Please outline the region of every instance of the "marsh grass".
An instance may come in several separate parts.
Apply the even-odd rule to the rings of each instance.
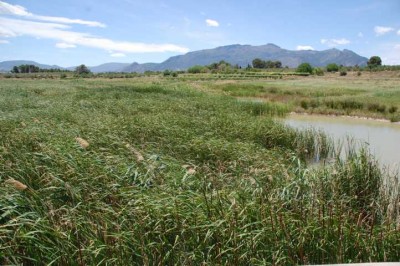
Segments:
[[[346,115],[388,119],[392,121],[397,121],[399,116],[398,108],[398,104],[400,100],[398,88],[398,77],[397,72],[386,73],[369,73],[363,76],[352,75],[345,78],[331,75],[326,75],[322,77],[302,78],[287,78],[276,80],[268,80],[262,81],[241,79],[243,80],[226,80],[225,83],[217,82],[209,87],[211,91],[230,95],[236,97],[245,97],[257,98],[269,101],[280,102],[289,106],[296,112],[300,112],[335,115]]]
[[[283,114],[286,107],[269,103],[263,105],[243,103],[233,98],[200,92],[184,82],[139,78],[130,80],[104,79],[67,80],[2,80],[0,87],[0,101],[8,105],[1,107],[0,130],[0,264],[39,265],[43,264],[66,265],[128,264],[137,265],[216,265],[273,265],[381,261],[399,261],[399,186],[395,178],[387,178],[373,158],[366,150],[351,152],[347,160],[338,159],[332,164],[314,169],[307,168],[306,159],[317,155],[323,157],[332,149],[330,140],[321,132],[293,130],[274,120],[271,116]],[[91,145],[84,150],[76,141],[76,136],[83,138]],[[10,178],[28,187],[20,191],[9,183]]]
[[[261,116],[265,115],[270,116],[276,116],[281,117],[285,116],[289,113],[290,109],[287,105],[279,103],[273,103],[264,101],[256,100],[238,100],[239,109],[240,108],[249,113],[256,116]]]

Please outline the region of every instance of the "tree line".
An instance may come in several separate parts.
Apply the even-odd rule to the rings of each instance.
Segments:
[[[367,66],[363,68],[358,66],[348,67],[334,63],[327,64],[325,68],[317,67],[313,67],[307,62],[301,64],[296,68],[296,72],[314,74],[319,75],[323,75],[324,72],[339,72],[343,75],[346,75],[346,70],[379,70],[383,69],[388,70],[399,70],[400,66],[382,66],[382,59],[378,56],[373,56],[367,61]],[[213,63],[209,65],[202,66],[200,65],[196,65],[187,69],[187,73],[229,73],[233,71],[236,71],[242,68],[239,64],[233,65],[228,62],[221,60],[221,61]],[[71,71],[57,68],[53,69],[42,69],[35,65],[27,64],[12,67],[11,73],[28,73],[51,72],[73,72]],[[271,60],[263,60],[259,58],[255,58],[246,68],[246,70],[257,69],[277,69],[282,68],[282,62],[278,60],[275,61]],[[88,67],[83,64],[76,67],[74,71],[76,76],[88,76],[93,75]],[[177,76],[178,72],[174,71],[166,70],[162,73],[166,76]]]
[[[33,73],[50,72],[62,72],[67,71],[58,68],[46,69],[39,68],[38,66],[30,64],[23,64],[21,65],[12,67],[11,73]]]
[[[340,72],[340,75],[343,76],[347,75],[347,70],[361,70],[363,69],[358,66],[350,67],[346,67],[342,65],[340,65],[340,66],[335,63],[331,63],[326,66],[326,71],[329,72]],[[306,62],[301,64],[296,68],[296,72],[302,73],[306,73],[319,75],[323,75],[324,70],[321,68],[316,67],[312,67],[309,63]],[[377,70],[382,67],[382,61],[380,57],[378,56],[373,56],[368,60],[366,68],[365,69],[373,70]]]
[[[254,68],[262,69],[275,68],[282,68],[282,63],[281,61],[277,61],[267,60],[265,61],[259,58],[255,58],[252,62],[253,69]]]

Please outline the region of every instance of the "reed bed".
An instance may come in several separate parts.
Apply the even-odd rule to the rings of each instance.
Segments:
[[[171,265],[175,264],[188,265],[276,265],[384,261],[398,261],[400,257],[400,242],[399,185],[397,177],[386,175],[367,150],[351,151],[345,160],[339,156],[332,163],[311,169],[307,167],[307,159],[315,156],[326,157],[332,150],[331,140],[321,132],[292,130],[271,118],[283,111],[253,112],[261,107],[239,103],[233,98],[200,93],[185,83],[135,80],[131,81],[104,81],[94,80],[9,81],[0,84],[0,101],[7,102],[7,108],[1,106],[0,137],[0,264],[52,265]],[[267,108],[280,109],[269,104]],[[40,87],[42,93],[33,92]]]

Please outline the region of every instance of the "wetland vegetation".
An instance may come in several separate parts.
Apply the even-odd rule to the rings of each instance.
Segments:
[[[347,160],[337,156],[333,163],[310,169],[306,160],[317,153],[323,157],[334,151],[332,141],[322,132],[314,130],[295,130],[275,120],[293,111],[315,113],[357,115],[398,120],[400,97],[399,72],[364,73],[360,76],[352,72],[342,78],[338,73],[307,77],[259,72],[252,76],[239,73],[229,77],[222,74],[130,75],[119,77],[101,75],[86,79],[69,76],[35,77],[28,75],[3,77],[0,81],[0,264],[16,264],[95,265],[99,264],[180,265],[281,265],[387,261],[400,261],[400,198],[398,177],[384,172],[367,149],[355,150],[349,146]]]

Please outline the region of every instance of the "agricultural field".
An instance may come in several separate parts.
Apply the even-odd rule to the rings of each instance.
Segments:
[[[335,155],[333,143],[324,133],[313,130],[299,131],[283,125],[279,119],[292,112],[354,115],[399,120],[400,87],[398,72],[362,73],[360,77],[355,72],[341,78],[337,73],[323,76],[267,75],[250,78],[208,74],[180,74],[175,78],[161,75],[81,78],[67,77],[0,77],[0,265],[18,264],[91,265],[105,264],[118,265],[283,265],[391,261],[400,261],[400,198],[398,177],[385,173],[367,149],[356,151],[349,146],[347,160]],[[323,158],[333,156],[330,161],[309,169],[306,161],[317,153]]]

